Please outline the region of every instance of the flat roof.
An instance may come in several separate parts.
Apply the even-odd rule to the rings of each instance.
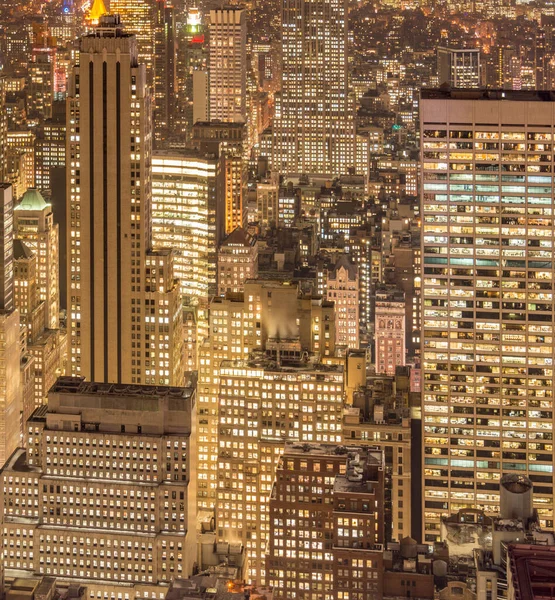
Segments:
[[[443,88],[421,88],[421,100],[472,100],[517,101],[555,102],[555,91],[547,90],[522,90],[482,89],[476,89],[454,88],[447,87]]]

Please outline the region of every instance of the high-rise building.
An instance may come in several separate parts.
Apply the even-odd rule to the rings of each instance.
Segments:
[[[25,369],[25,377],[29,369],[33,383],[31,393],[23,395],[23,424],[35,408],[46,402],[48,391],[58,377],[65,373],[67,349],[67,337],[65,332],[58,329],[51,329],[47,319],[47,302],[40,298],[39,269],[40,250],[30,248],[27,243],[16,237],[14,241],[14,292],[15,304],[19,311],[24,343],[22,347],[23,363],[29,355],[33,357],[32,365]]]
[[[536,507],[542,524],[553,527],[553,401],[552,397],[554,341],[553,320],[553,178],[555,103],[550,92],[466,91],[423,90],[421,102],[421,136],[423,167],[422,213],[422,335],[424,540],[437,540],[440,517],[468,507],[495,513],[499,508],[499,482],[503,473],[527,475],[534,484]]]
[[[21,442],[21,418],[22,402],[20,382],[20,326],[19,311],[15,308],[14,297],[14,272],[13,229],[13,203],[12,188],[10,184],[0,183],[0,461],[2,465]]]
[[[13,452],[0,474],[1,485],[5,490],[2,499],[2,561],[4,568],[53,576],[67,583],[87,581],[88,593],[104,600],[121,595],[121,599],[160,599],[172,579],[190,576],[196,556],[194,481],[195,434],[191,419],[194,411],[195,393],[193,388],[129,386],[85,382],[82,378],[63,377],[59,379],[50,391],[47,405],[37,409],[25,425],[26,451],[20,448]]]
[[[54,102],[52,110],[52,118],[42,122],[36,130],[34,166],[35,164],[35,187],[42,193],[52,193],[52,180],[53,170],[64,168],[66,163],[66,129],[65,102]]]
[[[146,67],[146,76],[149,84],[154,83],[154,75],[153,70],[154,64],[155,32],[156,20],[155,16],[157,0],[110,0],[109,5],[109,10],[111,14],[120,16],[122,25],[128,33],[134,34],[136,38],[136,45],[138,58],[138,62]]]
[[[174,7],[169,4],[164,0],[156,0],[155,6],[154,49],[154,84],[155,102],[153,114],[154,126],[154,137],[156,145],[162,145],[168,138],[172,130],[176,99],[177,83],[176,60],[176,28]]]
[[[228,292],[243,292],[245,281],[249,279],[256,279],[258,274],[258,248],[257,239],[242,228],[236,228],[221,244],[218,251],[218,295],[224,295]]]
[[[210,122],[198,122],[193,126],[192,137],[192,144],[201,151],[215,154],[222,159],[222,170],[223,176],[219,179],[218,194],[224,204],[224,222],[225,234],[229,234],[238,227],[246,227],[247,165],[248,152],[247,147],[247,129],[245,124],[216,121]]]
[[[217,297],[211,302],[209,335],[199,348],[198,419],[199,444],[198,481],[198,508],[212,509],[216,501],[218,458],[219,369],[223,360],[247,359],[251,351],[264,350],[277,340],[290,342],[292,351],[297,354],[300,350],[321,359],[335,355],[335,321],[333,304],[308,294],[302,294],[298,286],[284,282],[254,280],[245,282],[243,294],[228,294],[225,298]],[[285,352],[280,345],[280,354]]]
[[[219,202],[218,189],[221,167],[221,162],[212,155],[198,152],[155,152],[152,161],[152,227],[154,248],[175,248],[175,274],[179,281],[182,298],[189,304],[198,304],[205,313],[208,307],[209,297],[217,293],[217,246],[223,235],[223,208]]]
[[[40,300],[45,302],[45,326],[50,329],[59,329],[60,298],[59,293],[59,230],[58,225],[54,220],[51,204],[47,203],[37,189],[29,189],[23,196],[20,202],[14,209],[14,236],[27,244],[37,257],[37,289]]]
[[[375,326],[374,330],[375,344],[375,357],[376,373],[394,375],[398,366],[404,366],[406,362],[406,317],[405,296],[402,290],[389,286],[381,286],[375,290]]]
[[[383,549],[384,464],[382,451],[326,444],[296,444],[288,442],[278,465],[269,504],[270,531],[267,558],[267,576],[276,600],[299,598],[307,600],[333,600],[342,599],[371,600],[382,597]]]
[[[6,181],[7,173],[7,116],[5,108],[6,88],[6,78],[2,76],[0,79],[0,182]]]
[[[438,80],[440,85],[447,84],[453,88],[479,88],[481,83],[480,58],[480,48],[462,48],[458,49],[445,47],[437,47]]]
[[[339,175],[355,164],[354,109],[351,105],[348,87],[348,66],[347,37],[348,33],[347,0],[285,0],[282,9],[283,79],[276,122],[274,126],[276,137],[273,169],[283,173],[323,173]]]
[[[182,337],[182,310],[178,284],[173,275],[173,253],[152,251],[151,196],[151,153],[152,135],[149,92],[144,64],[139,66],[135,36],[125,33],[118,16],[104,16],[95,30],[80,39],[79,65],[74,67],[67,116],[68,143],[67,196],[68,312],[69,372],[97,381],[178,385],[183,379],[179,360]]]
[[[210,10],[209,42],[210,46],[209,77],[210,105],[210,119],[228,122],[240,122],[244,123],[247,119],[246,107],[247,91],[247,68],[246,39],[247,27],[245,10],[237,7],[227,7],[220,9]]]
[[[57,49],[55,45],[55,41],[44,32],[36,33],[31,55],[31,61],[29,65],[29,83],[27,87],[27,113],[29,119],[49,119],[52,115],[52,105],[54,94],[54,83],[56,67]]]
[[[360,324],[359,317],[359,276],[357,267],[351,263],[347,255],[342,255],[327,275],[327,299],[334,303],[335,315],[336,346],[340,346],[344,349],[348,348],[355,349],[359,347]]]
[[[252,360],[223,361],[219,367],[218,466],[217,476],[216,527],[219,538],[231,542],[241,541],[247,550],[249,558],[249,579],[258,584],[266,581],[265,554],[267,545],[270,540],[269,500],[278,462],[284,448],[284,440],[299,443],[339,443],[341,439],[341,423],[343,403],[343,367],[339,365],[323,365],[317,360],[303,360],[300,343],[287,340],[282,343],[276,340],[267,344],[268,356],[258,355]]]

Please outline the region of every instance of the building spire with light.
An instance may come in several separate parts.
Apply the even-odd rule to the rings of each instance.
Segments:
[[[88,19],[90,24],[94,25],[98,24],[100,18],[108,13],[103,0],[94,0],[88,14]]]

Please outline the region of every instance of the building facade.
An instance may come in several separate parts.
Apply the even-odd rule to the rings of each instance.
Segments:
[[[440,85],[447,84],[453,88],[479,88],[481,82],[480,59],[480,52],[479,48],[467,48],[457,49],[445,47],[438,47],[437,51],[438,69],[438,80]]]
[[[376,372],[380,374],[395,375],[396,367],[406,365],[406,314],[405,295],[402,290],[392,287],[381,286],[375,290],[375,358]]]
[[[209,335],[199,346],[198,413],[199,451],[198,474],[198,509],[213,509],[217,501],[218,471],[219,400],[220,382],[219,370],[223,360],[246,360],[252,351],[264,351],[275,341],[289,342],[294,353],[302,352],[322,359],[335,355],[335,322],[333,305],[318,297],[302,294],[297,286],[281,281],[246,281],[243,294],[228,294],[223,298],[217,297],[211,302]]]
[[[383,545],[383,525],[384,472],[383,457],[381,451],[325,444],[299,444],[287,443],[279,461],[269,503],[270,532],[267,559],[268,580],[273,589],[275,600],[303,599],[308,600],[368,600],[382,597]]]
[[[252,236],[242,228],[237,228],[223,241],[218,250],[218,295],[224,295],[228,292],[243,292],[245,281],[249,279],[256,279],[258,274],[258,247],[256,237]]]
[[[266,580],[265,551],[270,538],[269,499],[278,462],[284,448],[284,441],[303,443],[339,443],[341,439],[341,417],[343,401],[343,366],[322,365],[316,361],[302,363],[299,348],[295,356],[283,357],[276,368],[274,360],[261,357],[251,361],[222,361],[219,370],[219,391],[218,479],[216,509],[216,525],[218,536],[225,541],[234,542],[241,541],[249,554],[249,580],[263,584]],[[275,351],[292,353],[292,345],[275,343]]]
[[[352,264],[344,254],[327,274],[327,300],[334,303],[336,323],[336,345],[345,348],[358,349],[359,345],[360,326],[359,317],[359,277],[357,267]]]
[[[246,37],[247,33],[246,12],[242,8],[232,7],[210,10],[209,41],[210,46],[209,75],[210,110],[210,119],[215,120],[234,122],[246,122],[247,74]]]
[[[282,173],[323,173],[339,175],[355,164],[354,157],[355,140],[354,131],[354,117],[348,93],[347,0],[324,0],[310,1],[286,0],[283,5],[282,14],[283,66],[281,95],[276,109],[274,169]]]
[[[50,390],[48,405],[36,410],[26,425],[26,451],[20,448],[13,453],[0,473],[2,506],[2,556],[4,569],[54,576],[69,583],[86,581],[90,597],[132,599],[139,597],[157,599],[173,578],[190,576],[196,556],[194,482],[195,429],[191,419],[196,395],[192,388],[149,387],[88,383],[81,378],[64,377]]]
[[[491,514],[499,511],[499,478],[506,473],[526,474],[534,484],[534,500],[542,525],[553,526],[552,382],[555,347],[553,341],[552,239],[553,233],[553,149],[555,104],[548,92],[462,92],[433,90],[422,92],[421,125],[423,170],[422,303],[422,335],[424,540],[437,540],[439,518],[465,508],[477,508]]]
[[[138,63],[137,42],[134,36],[124,32],[118,16],[102,16],[98,27],[80,40],[79,65],[74,67],[70,88],[67,119],[68,136],[67,211],[69,373],[100,381],[160,384],[180,384],[183,370],[171,362],[173,349],[179,347],[182,339],[182,309],[179,300],[179,287],[171,269],[173,254],[152,252],[151,158],[152,136],[149,89],[147,85],[145,66]],[[150,356],[155,349],[156,360]]]

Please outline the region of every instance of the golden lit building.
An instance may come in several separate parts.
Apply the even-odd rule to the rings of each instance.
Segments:
[[[267,557],[268,580],[276,600],[299,598],[307,600],[334,600],[339,599],[374,600],[382,598],[383,556],[383,541],[384,465],[382,452],[376,449],[313,443],[300,445],[288,442],[278,465],[269,503],[270,532]]]
[[[246,104],[247,96],[247,63],[246,42],[247,32],[246,11],[241,8],[229,6],[221,9],[210,10],[209,41],[209,79],[210,119],[225,122],[246,122],[247,118]]]
[[[220,174],[220,161],[212,156],[191,151],[187,152],[155,152],[152,161],[152,220],[153,246],[157,248],[175,248],[175,275],[179,279],[182,298],[189,304],[199,304],[204,314],[208,308],[209,297],[216,293],[217,247],[223,233],[223,210],[218,203],[217,187]]]
[[[33,364],[31,368],[33,381],[33,398],[24,395],[24,419],[29,417],[33,409],[40,406],[46,401],[47,392],[59,376],[65,373],[67,354],[67,337],[65,332],[57,328],[48,328],[47,319],[46,302],[40,299],[37,271],[38,253],[32,251],[30,247],[20,239],[16,238],[14,242],[14,296],[15,306],[19,309],[22,333],[25,339],[26,354],[34,357]]]
[[[37,289],[40,300],[45,302],[45,326],[50,329],[58,329],[60,304],[59,291],[59,225],[55,223],[51,204],[46,202],[38,190],[32,188],[25,193],[14,210],[14,237],[24,242],[35,254],[37,258]]]
[[[334,303],[336,326],[336,345],[344,348],[359,349],[359,331],[360,327],[359,314],[359,276],[357,267],[351,263],[347,255],[342,255],[332,269],[327,273],[327,300]]]
[[[87,19],[90,25],[97,25],[101,17],[107,14],[107,11],[105,6],[103,0],[93,0],[89,11],[87,15]]]
[[[217,192],[223,203],[224,217],[224,231],[226,235],[238,227],[246,227],[247,166],[248,162],[247,139],[247,130],[245,124],[217,121],[213,122],[198,122],[192,127],[193,145],[202,152],[212,153],[221,158],[222,177],[219,179]]]
[[[210,319],[209,336],[199,347],[198,414],[199,453],[198,458],[198,509],[213,509],[216,502],[218,455],[220,366],[223,360],[245,360],[253,350],[263,351],[278,340],[290,342],[292,351],[296,355],[300,350],[321,359],[335,355],[335,324],[333,304],[316,297],[302,294],[297,286],[285,282],[252,280],[245,282],[243,293],[214,298],[210,308]]]
[[[152,128],[149,91],[144,64],[139,66],[136,37],[125,32],[118,16],[103,16],[96,30],[81,38],[79,66],[74,67],[70,85],[67,120],[67,220],[69,373],[100,381],[160,385],[180,385],[184,372],[178,363],[182,341],[182,310],[178,283],[173,274],[174,255],[170,252],[152,250],[152,192],[151,169]]]
[[[257,239],[242,228],[236,228],[221,244],[218,251],[218,295],[224,295],[228,292],[243,292],[245,280],[256,279],[258,274],[258,248]]]
[[[542,526],[553,528],[553,366],[555,355],[553,316],[553,231],[553,179],[555,104],[549,92],[481,91],[453,91],[431,90],[422,92],[421,108],[422,186],[422,336],[424,541],[438,540],[440,518],[470,507],[493,513],[499,512],[499,480],[504,473],[526,475],[534,484],[534,501]]]
[[[264,583],[266,579],[265,552],[270,538],[269,502],[277,465],[284,449],[284,441],[299,443],[339,443],[341,439],[341,424],[343,401],[343,367],[339,365],[323,365],[316,360],[305,360],[301,358],[300,344],[276,341],[269,344],[270,350],[267,356],[255,355],[252,360],[222,361],[219,370],[219,384],[218,480],[216,510],[216,527],[219,538],[229,542],[240,541],[246,547],[249,558],[249,579],[257,583]]]
[[[49,392],[48,404],[36,410],[25,425],[26,451],[20,448],[12,454],[0,473],[2,490],[2,562],[7,576],[24,573],[53,576],[67,584],[86,581],[87,596],[107,600],[158,599],[165,596],[171,580],[190,576],[197,557],[196,548],[194,486],[195,437],[192,416],[194,412],[195,392],[193,388],[130,386],[84,382],[83,378],[62,377]]]
[[[276,96],[277,108],[274,126],[275,148],[273,168],[282,173],[324,173],[338,176],[346,172],[348,167],[355,165],[354,109],[349,92],[347,42],[348,17],[347,0],[285,0],[283,4],[282,25],[283,66],[281,95]]]
[[[21,444],[21,422],[22,400],[20,374],[20,359],[21,355],[20,336],[20,317],[14,301],[14,261],[13,238],[13,206],[12,185],[0,182],[0,463],[3,464],[14,450]]]
[[[406,362],[406,318],[405,295],[402,290],[392,287],[380,286],[375,291],[375,325],[374,329],[375,345],[375,357],[376,373],[394,375],[398,366],[404,366]]]
[[[146,67],[146,74],[149,84],[153,82],[154,51],[155,45],[155,5],[158,3],[151,0],[110,0],[109,6],[111,15],[119,15],[123,26],[126,32],[134,35],[136,39],[138,62]]]

